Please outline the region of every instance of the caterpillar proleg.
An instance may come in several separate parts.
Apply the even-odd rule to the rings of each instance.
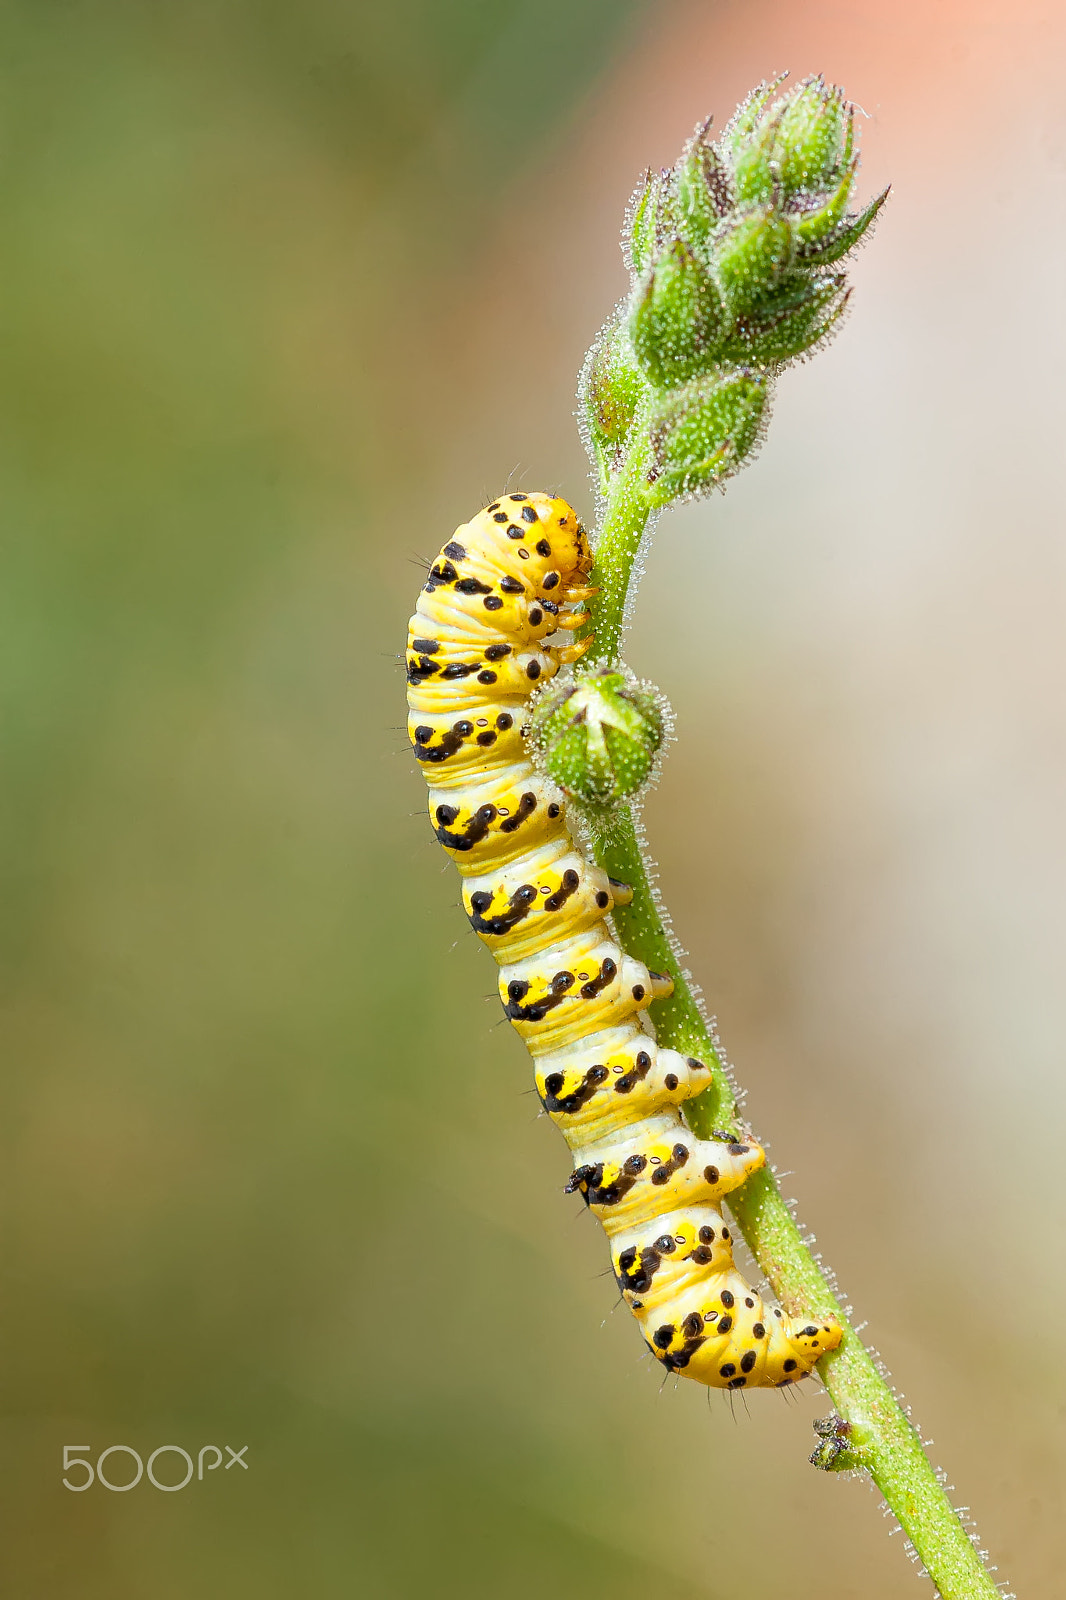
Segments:
[[[607,1233],[615,1277],[651,1352],[664,1367],[716,1388],[785,1386],[809,1374],[820,1356],[841,1343],[835,1322],[792,1321],[751,1289],[734,1266],[732,1240],[719,1203],[766,1160],[754,1141],[696,1138],[681,1120],[680,1107],[711,1081],[705,1064],[656,1045],[646,1008],[673,985],[621,951],[606,918],[629,894],[586,857],[569,829],[563,797],[534,769],[522,734],[531,691],[587,649],[587,644],[547,644],[548,637],[586,622],[586,613],[567,609],[587,600],[592,558],[585,531],[567,502],[539,493],[503,496],[458,530],[433,563],[410,624],[407,658],[410,738],[429,785],[429,810],[438,839],[460,868],[464,909],[498,964],[501,1002],[533,1058],[538,1094],[574,1155],[568,1191],[580,1193]]]

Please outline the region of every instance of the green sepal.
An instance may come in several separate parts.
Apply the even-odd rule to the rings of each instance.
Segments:
[[[770,365],[792,360],[817,345],[827,334],[844,311],[849,296],[844,273],[837,273],[825,277],[803,278],[785,285],[773,296],[737,322],[732,336],[719,352],[722,359]]]
[[[763,374],[742,368],[725,375],[698,379],[664,397],[653,411],[648,423],[652,462],[647,474],[645,491],[652,506],[662,507],[683,496],[703,494],[736,470],[757,440],[769,393],[769,379]]]
[[[612,476],[617,469],[639,410],[648,393],[648,385],[633,356],[623,314],[605,327],[590,350],[579,384],[581,413],[600,475],[600,491],[606,493]]]
[[[789,222],[770,205],[762,205],[741,213],[736,221],[714,244],[711,268],[726,305],[734,318],[743,315],[776,287],[793,254],[793,237]]]
[[[669,232],[676,231],[672,187],[672,173],[668,171],[653,172],[649,169],[631,200],[628,213],[628,263],[633,273],[640,276],[659,252]]]
[[[684,242],[676,238],[660,255],[635,291],[629,321],[629,333],[634,356],[653,385],[664,388],[686,381],[706,363],[707,352],[722,327],[722,309],[717,292],[707,272]]]
[[[757,205],[774,199],[778,184],[778,172],[772,132],[782,113],[783,105],[779,102],[771,106],[772,93],[784,79],[780,77],[770,83],[761,85],[737,110],[727,129],[727,145],[732,161],[734,190],[738,206]]]
[[[773,198],[777,185],[776,169],[769,152],[762,146],[752,144],[742,149],[735,158],[733,173],[733,186],[739,205],[764,204]]]
[[[708,137],[712,119],[708,118],[695,132],[684,148],[675,169],[674,186],[679,231],[689,245],[699,252],[729,209],[730,195],[728,179],[717,152]]]
[[[737,108],[725,129],[724,142],[735,158],[750,141],[755,129],[773,94],[787,74],[781,74],[776,79],[759,84]]]
[[[587,671],[562,674],[536,696],[530,708],[529,737],[538,767],[570,798],[595,815],[609,813],[621,803],[634,798],[651,778],[664,734],[664,701],[653,685],[639,682],[626,668],[602,667]]]
[[[805,266],[819,267],[836,262],[851,250],[867,230],[880,211],[890,192],[890,186],[885,188],[864,210],[855,216],[847,219],[819,243],[808,246],[798,246],[796,259]]]
[[[819,197],[823,202],[807,209],[790,213],[790,220],[797,246],[797,254],[803,254],[805,247],[815,247],[835,231],[846,218],[848,204],[858,162],[856,158],[845,167],[836,189],[826,196]]]

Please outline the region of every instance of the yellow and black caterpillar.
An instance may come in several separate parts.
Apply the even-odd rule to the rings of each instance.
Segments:
[[[713,1387],[785,1386],[808,1374],[821,1355],[841,1343],[836,1323],[793,1322],[753,1291],[734,1267],[731,1236],[718,1204],[766,1160],[755,1142],[697,1139],[682,1122],[679,1107],[711,1081],[705,1064],[656,1045],[647,1012],[651,1000],[671,993],[672,983],[622,952],[605,918],[631,895],[584,856],[569,830],[562,795],[533,769],[522,732],[532,689],[582,654],[588,643],[546,646],[548,636],[580,626],[589,617],[563,608],[588,600],[592,558],[584,528],[567,502],[536,492],[502,497],[457,531],[433,564],[410,625],[407,659],[410,738],[430,787],[429,810],[438,838],[461,870],[466,914],[500,966],[499,988],[505,1011],[531,1052],[541,1102],[566,1139],[575,1160],[567,1190],[581,1193],[608,1233],[614,1274],[653,1355],[666,1367]]]

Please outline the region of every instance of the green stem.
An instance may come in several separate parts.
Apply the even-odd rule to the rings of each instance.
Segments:
[[[846,1316],[825,1270],[811,1253],[771,1171],[763,1169],[730,1198],[729,1205],[749,1249],[787,1313],[835,1316],[845,1332],[841,1347],[818,1362],[819,1373],[840,1417],[822,1428],[823,1438],[811,1461],[832,1470],[860,1468],[869,1473],[909,1539],[944,1600],[1002,1600],[1002,1596],[945,1493],[914,1428]],[[633,886],[633,903],[613,913],[623,947],[653,970],[671,973],[675,993],[652,1007],[659,1042],[709,1063],[713,1085],[691,1105],[689,1121],[695,1133],[705,1136],[713,1129],[739,1130],[736,1095],[683,967],[664,911],[649,878],[648,857],[632,813],[627,808],[609,833],[595,838],[597,858],[606,871]],[[635,448],[608,495],[592,580],[602,590],[595,604],[593,660],[613,661],[618,655],[634,560],[647,524],[650,509],[642,491],[646,461]]]
[[[594,607],[595,638],[588,659],[612,662],[618,657],[634,560],[647,525],[650,509],[644,490],[645,477],[650,457],[650,447],[642,441],[646,430],[635,420],[634,433],[638,441],[630,450],[607,498],[598,538],[592,580],[601,590]]]

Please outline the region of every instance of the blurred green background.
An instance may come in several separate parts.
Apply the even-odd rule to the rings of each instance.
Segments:
[[[592,513],[571,398],[583,351],[625,285],[616,234],[640,168],[672,160],[693,123],[784,66],[840,80],[866,111],[864,192],[895,179],[894,202],[856,270],[855,313],[831,350],[785,380],[764,456],[727,496],[663,522],[629,652],[673,697],[680,737],[648,812],[667,898],[750,1097],[748,1109],[979,1526],[1020,1593],[1051,1594],[1064,1481],[1062,1364],[1045,1330],[1061,1327],[1066,741],[1066,561],[1060,487],[1063,195],[1062,18],[1052,5],[918,5],[471,0],[395,4],[5,0],[0,9],[6,213],[2,258],[3,1025],[8,1127],[5,1484],[7,1593],[36,1600],[323,1596],[746,1595],[784,1585],[794,1600],[884,1600],[918,1591],[872,1495],[807,1468],[818,1392],[737,1403],[658,1383],[614,1303],[598,1232],[561,1193],[567,1152],[537,1116],[518,1040],[497,1024],[492,967],[455,910],[456,886],[423,820],[424,788],[405,751],[399,652],[424,557],[505,484],[559,488]],[[248,1446],[249,1469],[221,1470],[178,1494],[61,1487],[63,1445]]]

